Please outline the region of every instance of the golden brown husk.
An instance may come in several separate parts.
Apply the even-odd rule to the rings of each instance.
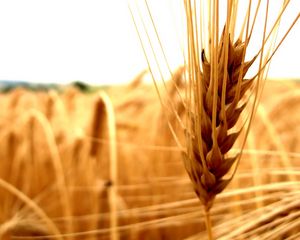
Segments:
[[[244,77],[255,58],[249,62],[244,62],[243,54],[245,50],[245,44],[239,40],[234,43],[229,40],[228,65],[224,67],[224,38],[222,38],[219,44],[218,51],[219,61],[218,65],[219,67],[217,95],[217,116],[216,120],[217,144],[214,144],[213,137],[212,115],[213,113],[213,90],[209,87],[211,84],[211,65],[206,58],[204,50],[202,51],[201,60],[202,71],[200,73],[200,79],[196,80],[200,82],[200,91],[193,96],[194,98],[201,97],[202,108],[199,109],[199,104],[193,103],[188,111],[191,128],[187,133],[188,145],[189,145],[187,153],[184,153],[185,165],[193,184],[195,190],[202,203],[209,209],[212,205],[214,199],[217,194],[224,190],[224,189],[230,181],[223,178],[228,172],[239,156],[229,157],[226,155],[233,146],[240,132],[233,127],[235,127],[240,115],[246,104],[246,102],[242,100],[245,93],[252,85],[254,79],[243,79],[240,88],[238,88],[238,78],[243,64],[243,70],[242,77]],[[224,85],[223,81],[224,69],[226,69],[228,78],[226,79],[225,90],[223,89]],[[225,102],[221,101],[223,92],[225,92]],[[223,115],[222,109],[225,110]],[[201,159],[202,155],[204,159]]]

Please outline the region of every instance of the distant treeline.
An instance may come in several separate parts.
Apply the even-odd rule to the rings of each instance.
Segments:
[[[93,86],[85,83],[81,81],[75,81],[70,84],[64,85],[51,83],[47,84],[43,83],[33,83],[22,81],[0,81],[0,91],[3,92],[9,92],[14,89],[17,88],[22,88],[33,91],[47,91],[51,89],[56,89],[54,90],[60,91],[67,87],[72,86],[83,92],[93,92],[98,89],[106,89],[109,87],[107,86]]]

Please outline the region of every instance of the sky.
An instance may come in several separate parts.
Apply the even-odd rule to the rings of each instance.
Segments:
[[[131,80],[142,71],[148,67],[131,17],[129,12],[127,0],[57,0],[10,0],[8,1],[0,1],[0,80],[21,80],[35,82],[51,82],[63,84],[78,80],[93,84],[109,84],[124,83]],[[300,78],[299,61],[290,61],[294,58],[299,60],[300,52],[299,40],[300,36],[300,26],[299,21],[274,58],[268,76],[278,78],[282,77],[293,78]],[[168,24],[164,24],[167,11],[162,9],[169,6],[161,3],[167,1],[156,1],[160,6],[154,11],[161,15],[160,23],[165,27],[162,31],[168,34],[171,28]],[[294,6],[293,11],[300,12],[299,0],[294,0]],[[175,47],[175,41],[173,37],[169,45]],[[170,58],[176,60],[176,56]]]

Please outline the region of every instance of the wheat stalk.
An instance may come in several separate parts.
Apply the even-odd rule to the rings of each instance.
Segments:
[[[94,141],[91,143],[89,154],[91,158],[95,158],[98,162],[98,166],[100,170],[104,170],[104,167],[109,166],[107,173],[109,175],[107,181],[110,185],[108,191],[110,214],[110,239],[116,240],[120,238],[119,234],[117,230],[118,225],[117,206],[117,195],[118,173],[117,169],[118,165],[117,159],[116,140],[116,130],[115,115],[113,106],[109,96],[104,92],[100,92],[97,97],[93,113],[93,117],[91,126],[92,130],[91,136],[92,136]],[[107,140],[109,144],[105,146],[104,144],[96,141],[97,139],[103,140]],[[103,161],[108,157],[109,162],[107,164]]]
[[[29,121],[35,121],[42,126],[49,149],[52,163],[55,171],[57,182],[59,183],[57,187],[59,193],[61,204],[63,214],[67,217],[72,215],[71,205],[70,200],[70,192],[68,188],[67,183],[66,175],[64,171],[63,164],[61,160],[58,147],[56,143],[54,134],[51,126],[49,122],[44,115],[40,112],[36,110],[30,110],[28,114]],[[66,228],[67,232],[73,232],[73,222],[71,221],[66,224]]]
[[[213,1],[209,6],[209,21],[209,39],[199,39],[197,31],[201,31],[198,27],[196,4],[185,0],[185,5],[187,21],[188,49],[188,88],[187,93],[188,97],[187,112],[187,150],[184,154],[185,165],[198,197],[204,206],[209,239],[212,239],[209,211],[217,194],[224,190],[233,177],[236,169],[228,179],[224,179],[224,177],[241,156],[242,151],[234,157],[228,157],[227,154],[233,146],[242,129],[233,131],[242,112],[248,103],[248,99],[243,98],[246,93],[256,81],[253,91],[255,99],[250,112],[250,120],[246,128],[245,143],[252,118],[257,107],[259,96],[260,82],[267,76],[266,65],[277,49],[273,53],[271,49],[265,49],[266,41],[269,35],[265,32],[268,20],[269,0],[266,5],[263,38],[260,51],[249,61],[245,60],[247,47],[250,41],[255,19],[250,23],[251,5],[250,1],[240,36],[235,42],[231,41],[235,29],[229,27],[235,25],[237,10],[233,1],[227,1],[227,15],[222,35],[219,41],[219,1]],[[259,54],[259,65],[256,75],[250,79],[245,78],[246,73],[256,59]],[[209,61],[206,57],[206,51],[199,48],[200,42],[208,42]],[[256,7],[255,17],[260,7],[259,3]],[[286,2],[284,2],[282,8],[286,7]],[[277,21],[272,29],[276,28]]]
[[[187,151],[183,153],[185,166],[188,173],[193,184],[194,189],[204,208],[209,239],[213,239],[212,233],[212,229],[209,211],[213,204],[215,197],[226,188],[232,177],[225,179],[224,178],[238,158],[239,154],[233,157],[228,157],[227,154],[234,144],[241,130],[230,132],[235,126],[241,113],[245,107],[245,103],[241,104],[244,94],[252,85],[253,79],[248,80],[243,79],[248,69],[256,58],[254,57],[250,62],[244,62],[246,49],[247,41],[237,40],[234,44],[230,38],[229,31],[230,21],[226,23],[222,37],[218,41],[218,24],[213,26],[210,47],[209,56],[210,60],[206,59],[205,50],[199,51],[195,29],[195,23],[193,10],[190,2],[186,1],[187,25],[189,40],[188,44],[189,49],[188,54],[189,63],[188,68],[188,88],[187,92],[188,96],[187,113]],[[213,22],[218,22],[215,15],[213,11]],[[229,9],[228,19],[229,21],[232,9]]]
[[[104,93],[101,93],[100,96],[104,104],[107,117],[106,121],[107,127],[109,143],[109,153],[110,167],[109,171],[112,184],[109,189],[109,193],[110,215],[110,224],[111,230],[110,235],[110,239],[114,240],[118,240],[120,238],[119,233],[117,230],[118,225],[117,206],[117,194],[118,174],[117,170],[118,164],[117,160],[116,137],[116,131],[115,116],[113,106],[110,99],[108,95]]]
[[[264,6],[261,2],[248,1],[242,25],[238,36],[236,23],[239,9],[237,0],[223,2],[222,7],[227,10],[221,37],[219,13],[221,4],[218,0],[210,1],[198,1],[184,0],[186,30],[186,39],[185,64],[186,69],[185,94],[183,105],[185,107],[186,121],[182,123],[170,96],[165,102],[162,98],[162,91],[159,87],[155,70],[158,69],[159,77],[163,78],[157,51],[161,51],[165,55],[150,9],[146,1],[147,10],[156,34],[153,40],[150,35],[150,27],[145,26],[145,22],[139,10],[136,15],[131,11],[138,34],[163,108],[166,112],[175,115],[186,134],[186,142],[182,145],[179,140],[170,119],[169,114],[166,114],[170,128],[179,146],[186,146],[183,152],[185,167],[198,197],[204,206],[209,239],[213,239],[210,215],[210,210],[213,205],[215,197],[226,188],[235,174],[249,130],[254,115],[258,105],[263,85],[262,81],[266,79],[269,64],[271,59],[299,17],[299,13],[277,45],[277,31],[284,12],[287,8],[289,1],[283,1],[276,18],[269,31],[267,27],[270,4],[268,0]],[[246,62],[246,54],[256,23],[257,14],[261,11],[264,15],[263,29],[260,49],[252,55],[250,60]],[[228,154],[243,129],[245,133],[240,152],[233,157]],[[248,116],[244,122],[237,124],[241,114],[250,102],[250,96],[253,100]],[[255,61],[258,65],[255,74],[250,79],[246,78],[246,73]],[[155,40],[159,48],[155,49],[154,44]],[[235,166],[233,170],[230,175],[231,166]],[[163,63],[169,67],[167,60]],[[137,21],[139,17],[141,24]],[[146,37],[142,35],[145,31]]]

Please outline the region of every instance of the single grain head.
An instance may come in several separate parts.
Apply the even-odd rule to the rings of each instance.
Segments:
[[[223,35],[217,47],[217,58],[215,63],[217,66],[217,76],[212,76],[213,70],[212,62],[207,60],[204,49],[201,53],[201,68],[198,73],[192,73],[193,69],[189,69],[189,75],[191,78],[189,82],[189,101],[187,105],[188,115],[187,132],[186,130],[187,142],[187,150],[184,154],[184,160],[187,171],[192,181],[196,193],[199,198],[206,208],[210,208],[216,195],[225,189],[230,180],[223,178],[237,160],[238,156],[228,157],[226,155],[233,146],[241,130],[234,130],[240,115],[247,103],[242,97],[251,86],[254,79],[244,79],[245,74],[255,59],[247,62],[244,61],[246,46],[245,42],[238,40],[234,43],[227,37]]]
[[[239,13],[238,1],[227,1],[227,3],[216,1],[191,1],[187,0],[184,2],[186,21],[187,44],[186,75],[186,92],[185,96],[186,102],[186,151],[184,151],[184,160],[186,169],[192,181],[195,191],[207,211],[212,207],[213,201],[217,194],[224,190],[233,177],[236,169],[225,179],[224,177],[230,170],[233,165],[237,166],[241,155],[231,156],[228,153],[235,143],[240,134],[244,130],[244,138],[240,153],[241,153],[259,100],[264,79],[266,79],[269,62],[288,33],[298,19],[300,14],[298,14],[288,30],[277,44],[276,39],[280,21],[290,1],[283,1],[279,7],[276,20],[271,23],[268,22],[270,2],[268,1],[263,4],[250,1],[246,7],[242,26],[237,36],[237,17]],[[261,13],[264,17],[259,50],[250,53],[247,49],[253,38],[253,30],[256,26],[256,17]],[[237,125],[240,115],[249,104],[248,115],[241,123]],[[245,78],[249,69],[255,62],[257,66],[249,79]],[[225,8],[227,13],[225,18],[221,22],[220,17],[221,6]],[[219,24],[224,24],[223,31],[220,30]],[[246,62],[246,56],[251,59]]]
[[[149,66],[150,72],[171,132],[184,156],[184,164],[197,195],[204,207],[209,239],[213,239],[209,213],[216,196],[225,189],[235,174],[246,140],[253,117],[258,105],[264,81],[267,76],[269,63],[275,53],[299,18],[300,13],[297,14],[294,20],[284,32],[283,36],[278,37],[278,29],[284,13],[290,2],[290,0],[276,1],[278,6],[274,8],[275,1],[245,1],[231,0],[223,1],[215,0],[183,1],[181,6],[184,11],[182,24],[184,31],[181,47],[184,69],[184,82],[182,86],[178,86],[165,53],[158,29],[155,25],[155,20],[151,13],[151,5],[145,0],[145,9],[149,16],[148,20],[141,12],[143,8],[137,5],[135,12],[130,10]],[[167,85],[163,73],[165,69],[170,72],[171,82],[175,87],[174,93],[178,95],[184,110],[176,109],[173,94],[165,94]],[[240,153],[232,156],[230,152],[238,138],[242,134]],[[173,119],[175,119],[185,134],[185,144],[181,139]],[[249,45],[254,42],[259,43],[258,49],[249,51]],[[252,65],[255,73],[246,74]],[[270,10],[275,17],[270,21]],[[257,20],[258,16],[263,17],[259,24]],[[163,84],[157,84],[161,78]],[[247,108],[247,115],[242,113]],[[167,95],[166,100],[162,97]]]

